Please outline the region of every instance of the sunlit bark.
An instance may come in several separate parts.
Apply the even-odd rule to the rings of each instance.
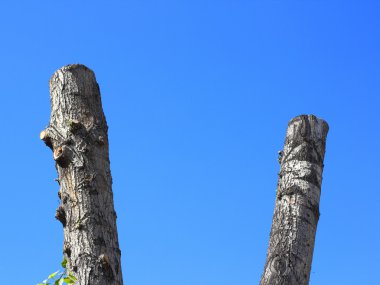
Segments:
[[[53,157],[56,163],[60,188],[58,195],[61,201],[56,213],[56,218],[62,223],[64,231],[64,240],[63,251],[67,261],[67,267],[78,279],[78,285],[122,285],[122,278],[119,247],[116,223],[116,214],[114,210],[112,186],[112,180],[110,170],[107,124],[103,113],[99,88],[93,72],[85,66],[76,64],[65,66],[55,72],[50,81],[51,105],[51,114],[49,126],[41,132],[40,137],[53,151]]]
[[[279,159],[281,166],[278,183],[275,207],[272,224],[266,262],[260,285],[307,285],[309,281],[317,225],[319,217],[319,206],[326,139],[328,128],[327,122],[312,115],[301,115],[291,120],[288,125],[284,148],[280,153]]]

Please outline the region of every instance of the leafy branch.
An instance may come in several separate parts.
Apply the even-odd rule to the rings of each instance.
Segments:
[[[57,285],[70,284],[74,284],[78,280],[77,279],[72,273],[68,271],[67,267],[67,261],[64,257],[61,263],[63,270],[59,270],[49,275],[42,283],[38,283],[37,285]]]

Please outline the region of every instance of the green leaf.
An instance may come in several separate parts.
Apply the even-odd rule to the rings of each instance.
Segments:
[[[78,280],[77,279],[72,273],[69,273],[68,276],[70,278],[74,281]]]
[[[59,271],[57,271],[53,273],[48,276],[48,279],[51,279],[59,273]]]
[[[64,281],[64,278],[61,278],[59,281],[58,285],[62,285]]]
[[[61,263],[61,266],[64,268],[66,268],[67,262],[66,258],[64,256],[63,259]]]
[[[70,279],[72,278],[67,277],[63,279],[65,283],[66,282],[68,284],[74,284],[75,282],[75,280]]]

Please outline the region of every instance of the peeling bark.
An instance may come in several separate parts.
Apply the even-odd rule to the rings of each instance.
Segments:
[[[316,230],[319,217],[319,206],[325,148],[328,126],[325,121],[312,115],[300,115],[289,122],[283,151],[279,151],[279,161],[281,165],[277,189],[276,201],[271,230],[266,262],[260,285],[307,285],[309,282]]]
[[[49,126],[41,132],[40,137],[53,152],[53,157],[56,163],[60,188],[58,195],[61,201],[56,213],[56,218],[62,223],[64,230],[64,240],[63,251],[67,261],[67,267],[77,278],[80,285],[123,285],[120,258],[120,253],[116,224],[116,215],[114,208],[109,156],[108,135],[108,129],[105,117],[103,113],[99,88],[93,72],[85,66],[76,64],[65,66],[56,71],[50,80],[51,114]]]

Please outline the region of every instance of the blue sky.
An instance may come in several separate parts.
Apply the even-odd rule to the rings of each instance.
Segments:
[[[110,153],[125,285],[239,285],[258,284],[264,265],[274,204],[278,170],[277,151],[282,148],[288,120],[297,115],[313,113],[330,124],[321,201],[321,216],[318,228],[310,284],[375,284],[378,280],[378,257],[380,253],[379,190],[378,180],[380,149],[379,123],[380,59],[380,3],[376,1],[343,1],[309,0],[287,1],[206,1],[154,1],[136,0],[131,1],[3,1],[0,5],[1,59],[0,80],[1,84],[2,160],[0,171],[2,177],[0,214],[2,218],[0,275],[3,285],[36,284],[58,268],[61,258],[63,234],[61,225],[53,218],[58,204],[56,174],[51,152],[39,139],[39,133],[48,123],[50,113],[48,80],[57,68],[70,63],[82,63],[94,70],[101,88],[103,104],[109,127]]]

